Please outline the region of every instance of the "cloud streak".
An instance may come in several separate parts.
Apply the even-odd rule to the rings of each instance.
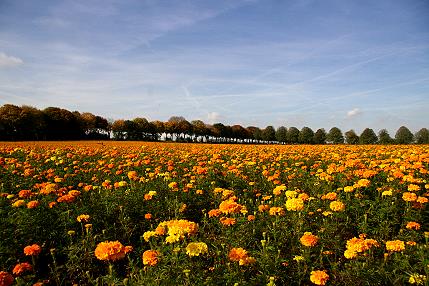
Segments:
[[[9,68],[18,66],[23,64],[23,60],[17,57],[7,55],[4,53],[0,52],[0,68]]]

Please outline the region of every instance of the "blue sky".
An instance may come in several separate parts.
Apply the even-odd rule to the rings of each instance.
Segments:
[[[424,0],[395,0],[362,1],[340,0],[265,1],[241,0],[194,1],[118,0],[82,0],[54,1],[0,0],[0,104],[10,103],[31,105],[40,108],[55,106],[97,114],[112,119],[131,119],[138,116],[153,120],[166,120],[173,115],[183,116],[189,120],[200,119],[208,123],[218,122],[264,127],[268,125],[320,128],[340,127],[344,132],[352,128],[359,132],[368,127],[378,130],[385,127],[393,134],[402,124],[414,131],[429,125],[429,2]]]

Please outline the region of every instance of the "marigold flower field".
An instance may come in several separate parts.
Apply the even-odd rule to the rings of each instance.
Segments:
[[[0,143],[0,285],[181,285],[428,285],[429,263],[429,146],[358,146],[336,145],[315,146],[259,145],[226,145],[120,142],[30,142],[26,143]]]

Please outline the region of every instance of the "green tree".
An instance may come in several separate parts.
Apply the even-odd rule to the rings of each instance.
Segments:
[[[290,144],[294,144],[299,143],[299,136],[300,132],[298,128],[294,127],[290,127],[287,132],[287,142]]]
[[[279,126],[281,127],[277,128],[275,136],[276,136],[277,141],[283,143],[287,142],[287,128],[283,126]]]
[[[397,144],[409,144],[413,142],[414,138],[413,134],[411,132],[407,127],[403,126],[401,126],[397,131],[395,135],[395,140]]]
[[[389,144],[393,143],[394,140],[392,139],[390,135],[386,129],[381,129],[378,134],[378,143],[381,144]]]
[[[367,128],[365,129],[364,129],[360,136],[359,141],[360,144],[376,144],[378,140],[377,136],[373,130],[374,129]]]
[[[429,144],[429,130],[426,128],[421,128],[415,135],[415,140],[417,144]]]
[[[345,142],[348,144],[358,144],[359,142],[359,136],[355,133],[356,132],[352,129],[346,132],[345,133]]]
[[[275,134],[275,130],[273,126],[267,126],[262,132],[262,139],[265,141],[275,141],[276,139]]]
[[[341,130],[337,127],[334,127],[330,129],[327,135],[327,141],[334,144],[340,144],[344,143],[344,138]]]
[[[325,144],[326,142],[326,133],[325,129],[321,128],[317,130],[314,135],[314,139],[313,140],[315,144]]]
[[[314,133],[312,129],[308,127],[303,127],[300,132],[298,140],[299,140],[299,143],[306,144],[311,144],[313,143]]]

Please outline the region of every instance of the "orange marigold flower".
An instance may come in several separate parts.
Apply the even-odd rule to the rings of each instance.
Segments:
[[[27,208],[29,209],[33,209],[38,207],[40,204],[40,202],[38,201],[29,201],[27,204]]]
[[[152,214],[148,213],[146,213],[144,217],[147,221],[148,220],[152,219]]]
[[[78,222],[89,222],[90,218],[90,216],[86,214],[82,214],[78,216],[77,219]]]
[[[419,230],[421,226],[419,223],[415,222],[411,221],[413,222],[408,222],[406,226],[406,228],[412,230],[410,229]]]
[[[221,223],[226,226],[230,226],[236,224],[236,219],[233,218],[221,217],[220,220]]]
[[[33,244],[33,245],[26,246],[24,249],[24,254],[28,256],[35,256],[39,255],[41,251],[41,247],[37,244]]]
[[[213,209],[208,212],[209,217],[218,217],[222,212],[218,209]]]
[[[239,213],[243,207],[243,206],[239,204],[234,201],[229,199],[229,200],[222,201],[220,205],[219,204],[219,209],[222,213],[226,214]]]
[[[404,241],[399,240],[395,240],[393,241],[386,241],[386,250],[392,252],[399,252],[405,250],[405,245]]]
[[[145,265],[154,266],[158,263],[159,259],[159,252],[155,250],[148,250],[144,252],[142,256],[143,264]]]
[[[310,232],[305,232],[303,236],[300,239],[301,244],[308,247],[312,247],[316,245],[318,243],[319,239],[318,237],[314,235]]]
[[[94,253],[96,257],[100,260],[113,261],[121,259],[125,257],[125,247],[118,241],[106,241],[98,244],[96,248]]]
[[[336,200],[337,196],[337,193],[333,192],[330,192],[326,194],[321,197],[322,200],[329,200],[333,201]]]
[[[411,202],[413,202],[417,200],[417,195],[414,193],[408,192],[404,192],[402,197],[404,201]]]
[[[230,251],[228,256],[231,261],[239,262],[239,265],[243,266],[246,265],[254,263],[256,260],[252,257],[250,257],[245,249],[241,248],[232,248]]]
[[[258,206],[258,210],[261,212],[262,212],[266,211],[270,209],[270,206],[268,205],[262,204]]]
[[[271,207],[269,211],[269,214],[272,216],[281,216],[285,214],[285,212],[283,208],[281,207]]]
[[[410,184],[408,187],[408,191],[412,192],[417,191],[421,190],[420,189],[420,186],[419,186],[415,184]]]
[[[330,204],[330,209],[333,211],[338,211],[336,212],[344,211],[345,207],[345,204],[340,201],[332,201]]]
[[[129,171],[127,175],[130,180],[134,180],[138,179],[138,175],[136,171]]]
[[[418,203],[419,203],[423,204],[428,202],[429,201],[428,198],[419,196],[416,201]]]
[[[24,262],[16,265],[15,266],[13,269],[12,273],[15,275],[19,276],[23,273],[27,271],[31,271],[32,270],[32,266],[28,262]],[[1,286],[1,282],[0,284]]]
[[[13,276],[7,272],[3,271],[0,271],[0,285],[3,286],[9,286],[13,284],[14,280]]]
[[[326,285],[327,281],[329,280],[329,276],[326,272],[325,270],[314,270],[316,271],[312,271],[310,275],[310,281],[315,284],[318,285]]]
[[[248,215],[247,219],[249,220],[247,221],[254,221],[255,219],[255,215]]]
[[[32,196],[33,195],[31,191],[32,190],[21,190],[20,192],[19,190],[18,196],[21,198],[28,198]]]

